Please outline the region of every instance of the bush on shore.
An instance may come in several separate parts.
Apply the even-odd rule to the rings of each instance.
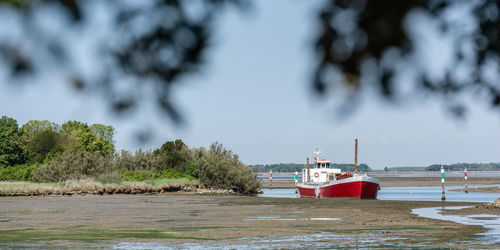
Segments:
[[[219,143],[213,143],[209,149],[202,148],[192,149],[183,146],[167,153],[138,150],[134,155],[127,151],[122,151],[113,158],[96,152],[84,152],[77,154],[69,152],[65,152],[53,159],[50,163],[34,168],[33,173],[33,182],[59,182],[63,181],[88,179],[104,181],[142,181],[162,179],[186,179],[191,180],[198,179],[202,185],[212,188],[223,189],[230,189],[240,193],[256,193],[260,187],[260,183],[252,169],[241,162],[238,156],[231,151],[226,149]]]
[[[122,180],[127,181],[145,181],[149,180],[166,179],[194,179],[193,177],[185,173],[180,172],[175,170],[165,170],[160,172],[146,171],[128,171],[122,174]]]
[[[14,166],[8,166],[0,167],[0,181],[31,181],[32,179],[32,173],[34,166],[24,165],[16,165]]]
[[[219,143],[213,143],[209,150],[201,148],[195,150],[195,161],[196,161],[198,176],[202,184],[215,188],[232,189],[241,193],[256,193],[260,186],[260,184],[255,173],[253,173],[252,169],[244,164],[238,159],[239,157],[231,151],[226,149]]]
[[[112,173],[112,158],[101,155],[99,152],[88,152],[74,153],[67,151],[54,159],[49,163],[36,168],[33,171],[33,181],[38,182],[59,182],[69,180],[94,179],[101,179],[104,175]]]

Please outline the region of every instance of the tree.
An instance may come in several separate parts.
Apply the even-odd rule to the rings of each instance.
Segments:
[[[88,124],[77,121],[68,121],[62,125],[61,133],[64,138],[64,143],[66,148],[74,152],[99,152],[103,155],[112,155],[114,152],[113,135],[115,130],[113,127],[100,124],[89,126]],[[107,138],[112,140],[105,139]]]
[[[114,141],[113,139],[115,134],[116,134],[115,130],[112,126],[108,126],[101,124],[94,124],[90,126],[90,131],[92,132],[103,139],[108,141],[109,142],[114,143]]]
[[[21,156],[22,152],[19,146],[19,139],[20,135],[18,125],[16,120],[12,118],[3,115],[0,119],[0,166],[4,166],[13,165],[21,163]]]
[[[175,121],[180,121],[181,117],[172,103],[170,97],[171,88],[186,74],[197,71],[202,64],[211,40],[211,31],[219,12],[227,5],[243,6],[243,0],[213,0],[199,1],[196,12],[190,11],[190,1],[169,0],[143,1],[133,4],[120,1],[82,1],[52,0],[44,1],[0,0],[0,8],[20,17],[23,21],[23,27],[34,32],[26,32],[28,38],[23,38],[35,43],[47,52],[43,57],[43,63],[37,64],[36,56],[20,47],[20,43],[12,41],[0,41],[0,47],[4,48],[1,59],[9,64],[12,77],[24,77],[37,73],[38,69],[48,70],[46,62],[52,62],[61,67],[48,67],[53,69],[60,68],[66,73],[71,69],[71,83],[77,90],[92,89],[104,94],[114,110],[119,113],[130,110],[139,103],[148,100],[154,100],[160,108],[164,112]],[[69,31],[75,27],[86,25],[97,8],[102,9],[112,21],[112,32],[108,32],[102,41],[108,41],[92,49],[89,54],[99,53],[102,71],[91,76],[83,73],[83,69],[73,62],[69,46],[53,32],[44,32],[35,17],[44,7],[51,8],[68,18],[56,22],[67,22]],[[155,98],[142,98],[144,87],[154,89]],[[56,14],[45,18],[60,18]],[[124,87],[130,83],[133,87]]]
[[[44,129],[46,130],[39,131],[35,134],[27,144],[24,152],[28,159],[28,162],[32,164],[35,163],[42,163],[46,159],[48,154],[52,151],[52,154],[57,154],[62,152],[61,139],[59,134],[51,129]]]
[[[89,131],[90,131],[88,124],[82,122],[76,121],[69,121],[61,125],[61,132],[64,133],[70,133],[74,131],[84,132]]]
[[[21,161],[21,151],[19,147],[19,129],[16,120],[12,118],[5,116],[0,117],[0,165],[13,165]]]
[[[396,104],[416,94],[405,95],[399,86],[406,82],[413,83],[413,89],[422,91],[427,96],[436,96],[443,99],[451,112],[459,116],[464,115],[467,107],[463,103],[464,94],[476,94],[475,100],[487,101],[493,108],[500,110],[500,87],[496,79],[492,79],[490,73],[498,76],[500,63],[500,47],[498,35],[500,31],[500,2],[492,0],[478,1],[479,2],[442,0],[435,1],[409,0],[358,1],[330,0],[323,7],[317,16],[320,31],[315,40],[314,47],[318,58],[313,83],[315,91],[325,97],[329,93],[339,92],[339,86],[349,90],[344,107],[354,107],[361,91],[372,86],[378,89],[381,97]],[[447,46],[453,51],[454,59],[437,75],[431,73],[420,65],[418,57],[419,47],[425,46],[419,37],[412,34],[412,29],[418,24],[409,22],[416,15],[425,15],[438,25],[439,35],[453,38],[453,42]],[[450,18],[450,14],[458,8],[469,8],[475,21],[464,21]],[[428,33],[433,31],[432,25],[428,25]],[[463,76],[464,68],[468,69],[467,75]]]
[[[190,151],[188,147],[179,139],[178,139],[174,141],[168,141],[163,144],[161,148],[154,151],[154,155],[160,158],[162,162],[163,167],[167,169],[173,169],[184,173],[192,161],[192,156]],[[191,169],[190,172],[195,172],[195,170]]]
[[[60,127],[56,124],[47,120],[30,120],[22,126],[20,130],[20,146],[22,149],[25,155],[29,154],[25,152],[30,151],[26,148],[35,135],[39,132],[45,130],[49,130],[55,132],[57,132],[59,128]]]

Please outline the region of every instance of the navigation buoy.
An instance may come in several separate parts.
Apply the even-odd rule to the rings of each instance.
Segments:
[[[444,170],[443,166],[441,164],[441,174],[442,190],[442,198],[440,198],[444,201],[446,199],[445,196],[445,185]]]

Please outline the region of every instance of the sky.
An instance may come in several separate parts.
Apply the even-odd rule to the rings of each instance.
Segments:
[[[401,105],[389,105],[370,92],[364,93],[358,110],[348,117],[341,116],[331,107],[330,103],[312,94],[310,86],[314,64],[311,43],[316,31],[314,23],[318,1],[255,1],[254,11],[243,13],[233,10],[225,12],[218,21],[212,48],[207,57],[207,62],[201,72],[187,77],[174,90],[174,101],[187,122],[180,126],[159,115],[155,108],[146,106],[125,117],[117,117],[109,111],[101,96],[76,93],[55,77],[47,75],[20,87],[8,83],[5,76],[0,84],[0,115],[7,115],[17,120],[20,125],[32,119],[53,121],[60,124],[70,120],[77,120],[89,123],[102,123],[114,126],[118,132],[115,138],[117,149],[135,150],[159,147],[165,141],[180,138],[190,147],[207,147],[216,140],[237,154],[245,164],[263,164],[293,162],[302,163],[313,154],[315,147],[319,147],[326,158],[338,163],[352,163],[354,159],[354,137],[359,139],[359,162],[364,163],[375,169],[394,166],[427,166],[431,164],[449,164],[461,162],[500,162],[500,114],[476,100],[467,101],[470,108],[467,119],[457,119],[447,112],[440,101],[432,98],[418,98]],[[135,140],[134,133],[141,125],[154,132],[152,139],[146,144],[140,144]],[[421,53],[439,53],[439,40],[429,38],[435,47]],[[438,55],[429,54],[439,59]]]

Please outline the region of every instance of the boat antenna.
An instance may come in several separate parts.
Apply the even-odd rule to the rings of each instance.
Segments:
[[[317,146],[314,152],[315,156],[316,155],[315,159],[316,157],[316,160],[321,160],[320,154],[322,153],[318,148]]]
[[[357,162],[358,146],[358,140],[359,139],[355,138],[355,154],[354,169],[355,173],[357,173]]]

